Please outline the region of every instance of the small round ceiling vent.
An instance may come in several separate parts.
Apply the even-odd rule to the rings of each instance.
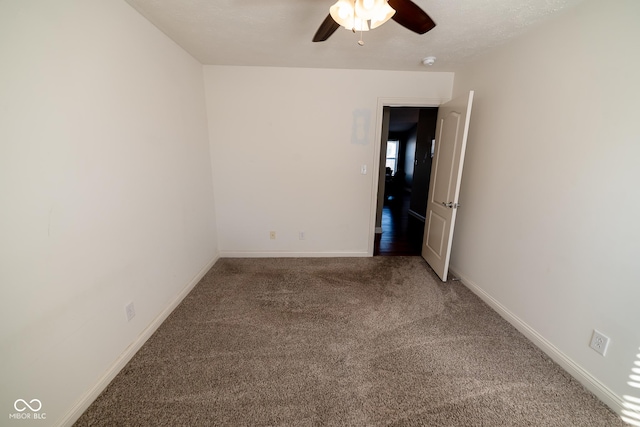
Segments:
[[[427,56],[422,60],[422,64],[426,66],[430,66],[434,64],[436,59],[436,57],[434,56]]]

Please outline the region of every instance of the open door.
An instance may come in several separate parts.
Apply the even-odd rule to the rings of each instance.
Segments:
[[[468,95],[453,99],[439,107],[436,129],[436,145],[432,164],[430,184],[427,206],[422,254],[425,259],[443,281],[447,280],[448,271],[456,214],[459,207],[458,200],[471,111],[474,92],[470,91]]]

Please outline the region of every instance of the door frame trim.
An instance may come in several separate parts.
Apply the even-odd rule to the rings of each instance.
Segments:
[[[369,228],[368,243],[368,247],[367,251],[369,256],[373,256],[375,239],[375,225],[377,206],[380,166],[379,161],[381,146],[383,111],[383,107],[437,107],[453,98],[406,98],[378,97],[377,102],[375,128],[375,136],[371,171],[373,176],[372,183]]]

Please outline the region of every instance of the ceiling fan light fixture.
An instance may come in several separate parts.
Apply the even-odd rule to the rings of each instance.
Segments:
[[[354,11],[353,4],[348,0],[338,0],[335,4],[331,6],[329,11],[331,16],[335,22],[344,27],[350,29],[353,27],[354,19]]]
[[[355,15],[361,19],[366,20],[370,20],[376,15],[378,11],[386,2],[385,0],[355,0]]]
[[[371,29],[375,29],[385,23],[395,15],[396,11],[385,1],[383,6],[379,9],[377,13],[371,20]]]
[[[348,27],[345,27],[346,29],[356,31],[356,32],[361,31],[369,31],[370,27],[368,21],[360,18],[356,17],[353,21],[352,25]]]
[[[376,28],[389,20],[395,14],[395,10],[389,6],[387,0],[337,0],[335,4],[331,6],[329,12],[334,21],[348,30],[357,31],[367,31],[370,29]]]
[[[402,26],[418,34],[425,34],[436,26],[435,22],[418,6],[411,0],[337,0],[330,8],[330,12],[322,22],[312,39],[313,42],[324,42],[341,26],[354,32],[359,31],[363,32],[379,27],[391,18]],[[360,10],[364,10],[365,17],[357,16],[356,7]],[[362,33],[358,44],[363,46]]]

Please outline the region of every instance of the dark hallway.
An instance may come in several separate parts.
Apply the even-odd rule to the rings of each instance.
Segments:
[[[434,107],[383,107],[383,133],[380,152],[380,169],[378,195],[378,203],[376,215],[376,230],[373,255],[396,255],[413,256],[421,254],[424,227],[424,223],[435,139],[435,132],[438,108]]]
[[[411,198],[411,193],[406,192],[399,197],[386,201],[383,207],[381,229],[382,227],[382,234],[376,234],[374,250],[374,255],[387,256],[411,256],[420,255],[424,229],[424,222],[409,214],[409,210]]]

